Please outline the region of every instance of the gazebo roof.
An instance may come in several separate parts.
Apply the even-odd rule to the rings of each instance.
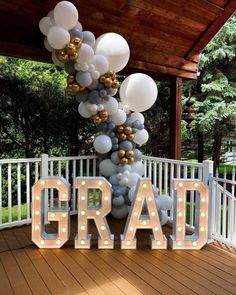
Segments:
[[[171,75],[193,79],[197,77],[199,54],[236,9],[236,0],[180,0],[176,1],[172,0],[159,1],[155,0],[117,0],[113,1],[109,0],[87,0],[85,1],[72,1],[78,8],[80,15],[80,20],[85,30],[91,30],[97,36],[105,32],[114,31],[124,36],[131,47],[131,57],[127,68],[128,72],[138,71],[149,72],[152,76],[156,74],[159,78],[167,80]],[[1,35],[0,46],[0,54],[26,58],[43,61],[50,61],[50,55],[43,47],[43,37],[38,28],[38,22],[51,9],[57,4],[57,0],[48,1],[44,0],[9,0],[0,2]]]

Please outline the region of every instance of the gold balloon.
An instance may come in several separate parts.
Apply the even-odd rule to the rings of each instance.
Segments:
[[[120,84],[116,79],[115,82],[114,80],[111,86],[113,88],[119,88]]]
[[[122,126],[118,126],[117,129],[118,134],[119,133],[123,133],[124,129],[124,127]]]
[[[85,90],[85,87],[81,86],[80,87],[80,92]]]
[[[132,132],[132,128],[128,126],[124,128],[124,132],[126,135],[130,135]]]
[[[71,60],[77,60],[78,58],[78,54],[79,53],[75,52],[71,54],[70,53],[69,58]]]
[[[68,75],[67,80],[68,83],[71,83],[75,81],[75,76],[73,75]]]
[[[99,124],[102,122],[101,118],[97,118],[93,120],[94,123],[98,125]]]
[[[123,166],[124,165],[128,164],[129,160],[128,159],[124,157],[124,158],[121,159],[120,162]]]
[[[106,117],[102,117],[101,120],[102,122],[106,122],[108,118],[108,116]]]
[[[73,84],[68,84],[67,87],[67,92],[73,92],[72,85]]]
[[[57,58],[61,61],[66,61],[68,58],[68,54],[64,51],[66,50],[59,50],[57,53]]]
[[[77,50],[78,49],[82,46],[82,42],[80,38],[79,37],[75,37],[71,39],[71,44],[72,42],[75,46]]]
[[[104,83],[106,87],[111,87],[111,86],[113,82],[110,78],[105,78],[105,79]]]
[[[76,83],[72,83],[72,91],[75,92],[79,92],[80,90],[80,86]]]
[[[101,118],[106,117],[108,117],[108,112],[106,111],[101,111],[100,110],[99,115]]]
[[[125,141],[127,139],[127,135],[123,133],[122,132],[119,136],[119,138],[121,141]]]
[[[105,82],[106,77],[105,76],[101,76],[99,79],[100,82],[103,83]]]
[[[132,157],[128,159],[128,164],[132,164],[134,161],[134,157]]]
[[[71,55],[75,53],[76,51],[76,46],[72,43],[70,43],[66,45],[65,50],[68,55]]]
[[[126,151],[126,156],[129,160],[130,159],[134,156],[134,153],[131,149],[130,151]]]
[[[134,139],[134,134],[130,134],[127,136],[128,140],[133,141]]]
[[[124,151],[126,150],[122,150],[122,149],[118,151],[118,154],[119,158],[123,158],[124,157],[126,152]]]

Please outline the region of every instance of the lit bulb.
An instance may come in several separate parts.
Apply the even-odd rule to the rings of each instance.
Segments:
[[[178,212],[178,216],[181,217],[183,215],[182,212]]]
[[[145,225],[148,223],[146,221],[142,221],[142,224]]]
[[[177,244],[179,247],[181,245],[181,241],[178,241]]]
[[[85,226],[83,225],[79,228],[81,228],[81,230],[85,230]]]
[[[85,200],[86,199],[85,196],[81,196],[81,200]]]
[[[152,201],[152,197],[148,197],[148,201],[151,202]]]
[[[107,201],[109,200],[109,197],[107,196],[106,195],[104,199]]]
[[[35,215],[39,215],[40,213],[39,209],[38,211],[37,209],[35,212]]]
[[[62,216],[64,219],[66,217],[66,213],[63,213]]]
[[[41,181],[41,185],[45,185],[45,181]]]
[[[81,240],[81,244],[84,245],[85,243],[85,241],[83,240]]]
[[[103,224],[101,227],[101,230],[105,230],[105,226]]]
[[[158,244],[156,245],[161,245],[161,241],[158,240],[156,243]]]
[[[37,224],[35,227],[35,230],[39,230],[40,228],[39,224],[38,226]]]
[[[194,247],[197,246],[197,242],[194,241],[192,244]]]
[[[143,185],[143,188],[147,188],[147,184],[145,182]]]
[[[125,243],[128,245],[132,244],[131,243],[129,240]]]
[[[101,180],[100,182],[99,180],[98,185],[101,186],[102,184]]]
[[[35,198],[36,200],[40,200],[40,196],[36,196]]]
[[[205,228],[202,226],[201,228],[200,226],[200,231],[204,231]]]
[[[182,227],[178,227],[178,231],[182,231]]]
[[[62,185],[60,184],[63,182],[59,181],[57,183],[58,185]]]
[[[62,241],[58,240],[55,242],[59,245],[61,242]]]
[[[108,245],[109,242],[107,241],[109,240],[105,240],[104,243],[106,245]]]
[[[87,183],[84,181],[83,180],[81,184],[84,185]]]
[[[158,231],[159,229],[156,225],[154,228],[155,231]]]
[[[201,217],[205,217],[205,213],[203,211],[201,214]]]
[[[132,214],[135,216],[139,215],[138,214],[136,211]]]
[[[182,202],[183,199],[181,198],[183,197],[179,197],[178,200],[180,202]]]
[[[67,196],[66,192],[65,194],[64,192],[62,195],[62,198],[66,198]]]
[[[96,215],[100,215],[100,211],[96,211]]]
[[[51,217],[54,218],[56,216],[55,213],[51,213]]]
[[[179,187],[183,187],[183,183],[179,183]]]
[[[155,212],[154,211],[150,214],[153,216],[155,216]]]
[[[130,226],[129,229],[131,231],[135,228],[132,226]]]
[[[197,188],[198,187],[198,183],[195,183],[194,186],[195,187]]]
[[[43,241],[42,239],[40,242],[41,245],[44,245],[45,243],[44,239]]]
[[[81,215],[85,215],[85,211],[81,211]]]
[[[66,228],[63,227],[62,230],[62,232],[66,232]]]
[[[143,199],[140,197],[138,197],[137,200],[140,201]]]
[[[203,198],[200,200],[204,203],[206,201],[205,198]]]

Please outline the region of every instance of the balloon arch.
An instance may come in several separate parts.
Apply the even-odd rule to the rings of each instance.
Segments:
[[[94,149],[103,158],[99,166],[101,174],[107,177],[112,186],[112,215],[116,218],[123,218],[127,216],[129,208],[135,195],[135,190],[138,179],[144,175],[144,166],[141,160],[142,155],[137,146],[144,144],[148,141],[149,135],[144,126],[144,117],[141,113],[152,107],[156,100],[158,92],[155,81],[147,75],[142,73],[136,73],[129,76],[120,84],[116,77],[116,73],[120,71],[127,65],[130,55],[130,50],[127,42],[121,35],[114,33],[105,33],[96,39],[92,32],[83,30],[82,25],[78,20],[79,16],[76,7],[68,1],[63,1],[58,3],[48,15],[40,20],[39,27],[41,31],[45,36],[44,45],[51,53],[54,64],[65,69],[68,74],[67,83],[67,91],[73,93],[79,103],[78,111],[80,115],[91,120],[97,127],[97,132],[94,141]],[[153,188],[162,224],[166,223],[168,217],[166,212],[172,207],[172,199],[167,196],[158,196],[158,188]],[[119,87],[119,98],[115,97]]]

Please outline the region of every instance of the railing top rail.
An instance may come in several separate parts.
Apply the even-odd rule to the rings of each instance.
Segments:
[[[189,166],[202,168],[203,166],[203,164],[201,163],[194,163],[186,161],[176,160],[163,158],[147,156],[145,156],[141,157],[145,160],[145,159],[150,160],[163,162],[177,164]]]
[[[224,178],[217,177],[213,177],[211,178],[217,182],[224,182],[224,183],[236,185],[236,180],[232,180]]]
[[[41,158],[26,158],[22,159],[1,159],[0,161],[0,165],[3,164],[8,164],[23,163],[28,163],[41,162]]]
[[[49,156],[48,161],[56,161],[71,160],[81,160],[94,159],[99,158],[95,155],[90,155],[86,156],[87,155],[83,156],[73,156],[57,157],[50,157]]]

